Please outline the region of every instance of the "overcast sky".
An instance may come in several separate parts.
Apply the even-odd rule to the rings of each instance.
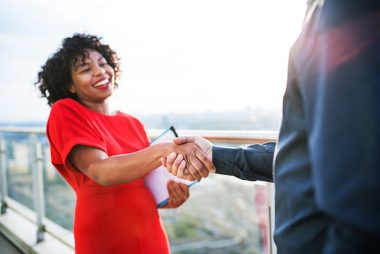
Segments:
[[[36,80],[36,74],[49,56],[57,49],[64,37],[70,36],[76,32],[88,32],[103,37],[104,41],[117,51],[122,60],[121,65],[123,73],[119,89],[116,93],[114,105],[124,111],[135,114],[203,111],[207,110],[220,111],[250,108],[276,108],[280,110],[286,83],[287,60],[289,48],[300,31],[305,7],[305,1],[228,0],[119,0],[91,0],[86,1],[80,0],[0,0],[0,121],[46,120],[49,110],[45,100],[40,98],[33,84]]]

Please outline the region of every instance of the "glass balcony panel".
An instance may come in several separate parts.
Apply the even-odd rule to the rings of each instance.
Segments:
[[[252,182],[244,181],[227,176],[213,174],[192,187],[189,200],[180,208],[173,210],[159,210],[172,247],[173,253],[266,253],[269,245],[267,237],[268,215],[266,200],[266,186],[263,184],[256,184]]]
[[[50,149],[49,145],[46,141],[43,145],[43,158],[44,186],[46,217],[51,220],[65,228],[73,231],[73,220],[75,205],[75,199],[76,201],[75,193],[51,163]]]
[[[31,143],[30,139],[29,134],[25,133],[6,133],[3,137],[5,141],[6,145],[6,163],[7,169],[8,193],[9,197],[15,200],[33,210],[34,210],[33,181],[33,177],[32,173],[33,165],[32,166],[33,160],[31,150]]]

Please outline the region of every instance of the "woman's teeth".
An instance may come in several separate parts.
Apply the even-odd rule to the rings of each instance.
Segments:
[[[109,80],[107,79],[105,79],[101,81],[94,85],[96,87],[104,85],[109,83]]]

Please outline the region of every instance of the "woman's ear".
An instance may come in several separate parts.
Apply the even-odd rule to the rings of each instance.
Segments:
[[[69,92],[75,94],[76,90],[73,84],[72,83],[69,87]]]

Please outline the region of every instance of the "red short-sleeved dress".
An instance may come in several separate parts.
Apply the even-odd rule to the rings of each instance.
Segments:
[[[120,253],[145,254],[153,254],[169,253],[169,244],[152,196],[145,186],[143,178],[124,184],[109,186],[101,186],[82,173],[72,169],[68,161],[68,156],[73,147],[77,145],[84,145],[98,148],[104,151],[110,156],[135,152],[148,146],[149,142],[143,126],[136,118],[120,112],[115,115],[109,116],[93,112],[74,100],[70,99],[63,99],[54,103],[51,110],[47,126],[47,134],[51,148],[52,163],[75,191],[77,198],[74,226],[75,248],[77,254],[90,254],[103,253],[116,254]]]

